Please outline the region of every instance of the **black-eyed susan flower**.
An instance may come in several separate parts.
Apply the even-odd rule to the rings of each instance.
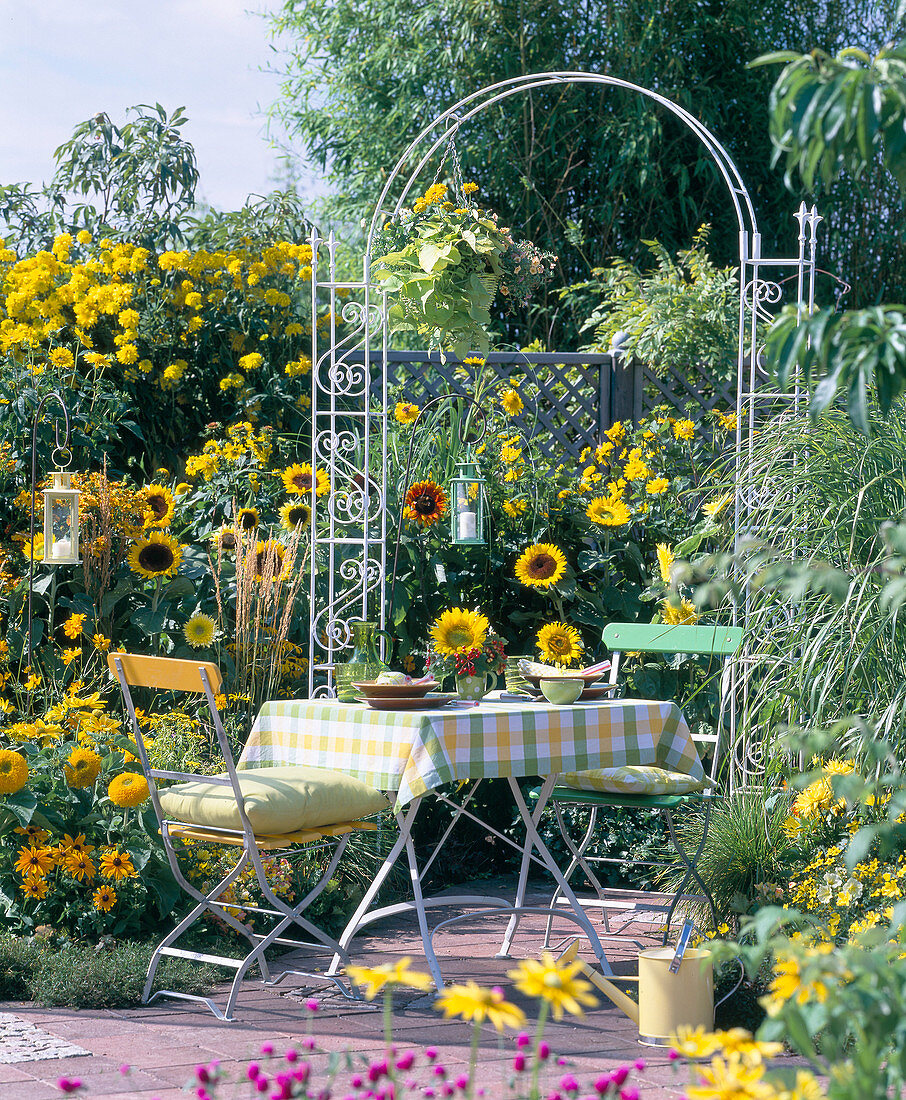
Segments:
[[[94,783],[101,771],[102,761],[100,756],[94,751],[83,747],[73,749],[64,765],[64,772],[67,784],[74,788],[85,788]]]
[[[133,572],[145,578],[152,579],[175,575],[182,560],[182,548],[176,539],[161,531],[153,531],[149,536],[136,542],[128,553],[128,564]]]
[[[89,882],[94,879],[96,872],[95,864],[87,853],[82,851],[70,851],[62,854],[61,865],[62,869],[80,882]]]
[[[414,483],[407,491],[404,502],[404,514],[410,521],[418,523],[422,527],[430,527],[441,519],[447,510],[448,500],[446,492],[432,480]]]
[[[452,608],[442,613],[433,623],[429,632],[433,640],[434,648],[438,654],[452,656],[464,651],[482,647],[490,625],[489,620],[478,612],[461,608]]]
[[[23,878],[32,877],[45,877],[56,864],[56,852],[52,848],[42,845],[30,845],[20,849],[14,864],[15,869]]]
[[[102,855],[99,861],[101,874],[106,878],[115,881],[136,876],[136,871],[129,854],[115,849]]]
[[[314,472],[311,465],[307,463],[296,463],[285,469],[281,475],[284,487],[288,493],[304,496],[310,494],[314,483],[316,495],[321,496],[329,492],[329,479],[327,473],[319,468]]]
[[[307,527],[311,520],[312,509],[309,505],[300,501],[294,502],[290,501],[280,508],[280,517],[282,529],[292,531],[299,527]]]
[[[115,805],[125,808],[139,805],[149,797],[149,789],[147,781],[142,774],[131,772],[124,772],[112,780],[108,787],[108,796]]]
[[[34,900],[41,900],[47,896],[49,889],[49,880],[45,877],[31,875],[24,878],[20,888],[25,897]]]
[[[536,635],[538,649],[544,661],[561,666],[567,666],[580,657],[584,648],[578,629],[561,622],[554,622],[541,627]]]
[[[565,575],[567,563],[563,552],[554,544],[536,544],[527,548],[515,563],[515,575],[520,582],[529,587],[547,588],[557,583]]]
[[[29,776],[29,770],[27,762],[24,756],[14,750],[2,749],[0,753],[0,794],[14,794],[24,786]]]
[[[100,912],[107,912],[111,910],[116,903],[117,897],[115,890],[111,887],[107,886],[101,886],[92,894],[92,902],[95,908]]]
[[[187,621],[183,629],[184,636],[187,644],[194,648],[204,648],[210,645],[213,640],[217,622],[210,616],[201,612],[197,612]]]

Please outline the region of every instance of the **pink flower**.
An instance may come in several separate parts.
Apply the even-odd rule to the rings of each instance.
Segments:
[[[541,1061],[546,1061],[549,1057],[551,1052],[549,1045],[543,1041],[538,1044],[537,1051],[538,1059]]]
[[[629,1075],[629,1068],[626,1066],[622,1066],[613,1072],[612,1077],[613,1084],[619,1087],[623,1084]]]
[[[260,1073],[260,1068],[258,1064],[252,1061],[248,1066],[246,1072],[247,1079],[250,1081],[256,1080]]]
[[[517,1072],[521,1072],[525,1070],[526,1062],[525,1056],[521,1053],[519,1053],[514,1057],[513,1064],[513,1069]]]
[[[667,1054],[668,1060],[673,1061],[678,1060],[681,1056],[679,1052],[675,1049],[670,1049]]]
[[[310,999],[305,1001],[305,1006],[307,1010],[313,1013],[317,1012],[319,1009],[319,1002],[315,999]]]
[[[273,1045],[269,1043],[264,1043],[260,1049],[260,1054],[268,1056],[273,1053]]]
[[[608,1074],[600,1077],[594,1083],[594,1087],[597,1092],[602,1095],[607,1092],[612,1082],[612,1077]]]
[[[575,1077],[571,1074],[567,1074],[561,1080],[559,1087],[565,1091],[570,1091],[574,1092],[579,1090],[579,1084]]]
[[[403,1072],[408,1071],[413,1065],[415,1058],[414,1053],[410,1051],[406,1053],[396,1061],[396,1067],[397,1069]]]
[[[464,1092],[468,1089],[469,1083],[468,1075],[462,1074],[455,1081],[455,1086]]]
[[[646,1063],[644,1059],[638,1059],[634,1064],[634,1068],[638,1071],[643,1072],[646,1068]]]
[[[531,1044],[531,1039],[529,1035],[523,1032],[518,1035],[516,1039],[516,1046],[519,1048],[523,1048]]]
[[[427,1047],[424,1052],[426,1057],[429,1061],[433,1061],[437,1058],[439,1053],[437,1049],[433,1047]]]
[[[292,1064],[297,1061],[299,1056],[298,1051],[291,1049],[286,1051],[285,1055],[285,1059],[288,1063]]]
[[[57,1086],[63,1093],[71,1093],[77,1091],[83,1087],[80,1079],[76,1078],[68,1078],[62,1077],[57,1081]]]
[[[631,1087],[620,1092],[620,1100],[639,1100],[640,1096],[639,1090],[635,1087]]]
[[[123,1076],[128,1075],[131,1071],[131,1067],[127,1064],[123,1064],[119,1067],[119,1071]]]

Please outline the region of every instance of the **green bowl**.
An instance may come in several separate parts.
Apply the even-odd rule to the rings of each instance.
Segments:
[[[576,702],[586,686],[585,680],[578,678],[540,679],[541,692],[546,700],[555,705],[568,705]]]

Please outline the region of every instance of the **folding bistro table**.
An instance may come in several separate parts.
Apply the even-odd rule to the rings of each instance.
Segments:
[[[702,779],[704,773],[686,722],[675,703],[626,699],[560,706],[539,702],[521,704],[503,703],[490,696],[478,706],[456,703],[434,709],[390,711],[325,699],[270,702],[263,705],[238,764],[239,769],[301,764],[346,772],[395,797],[394,811],[400,834],[338,941],[345,949],[360,928],[387,915],[414,910],[417,914],[428,966],[438,989],[444,983],[433,945],[425,909],[438,905],[491,906],[490,912],[510,916],[499,955],[506,958],[522,912],[537,911],[523,905],[530,862],[540,863],[551,873],[571,907],[558,909],[558,916],[573,920],[583,930],[605,974],[612,972],[596,932],[537,831],[538,822],[559,774],[604,767],[655,765]],[[468,895],[424,897],[422,880],[461,816],[468,817],[522,853],[522,865],[514,900]],[[522,848],[473,814],[468,805],[482,779],[506,777],[527,833]],[[454,808],[454,816],[429,859],[419,867],[412,838],[412,827],[425,797],[438,798]],[[377,892],[404,850],[407,857],[414,900],[372,909]],[[533,811],[527,806],[516,779],[537,776],[544,780]],[[458,802],[442,789],[451,784],[468,784]],[[339,957],[334,957],[331,973],[339,967]]]

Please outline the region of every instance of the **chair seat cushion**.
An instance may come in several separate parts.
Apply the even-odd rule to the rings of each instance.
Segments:
[[[710,785],[709,779],[696,779],[686,774],[669,771],[655,766],[628,765],[621,767],[596,769],[575,773],[565,773],[560,776],[559,782],[571,788],[596,792],[645,795],[682,794],[699,791]]]
[[[351,822],[389,807],[387,796],[357,779],[338,771],[300,766],[287,766],[242,770],[237,773],[246,813],[255,833],[274,836],[344,822]],[[173,785],[161,791],[160,802],[165,817],[187,823],[219,829],[241,830],[242,826],[232,787],[199,781]]]

